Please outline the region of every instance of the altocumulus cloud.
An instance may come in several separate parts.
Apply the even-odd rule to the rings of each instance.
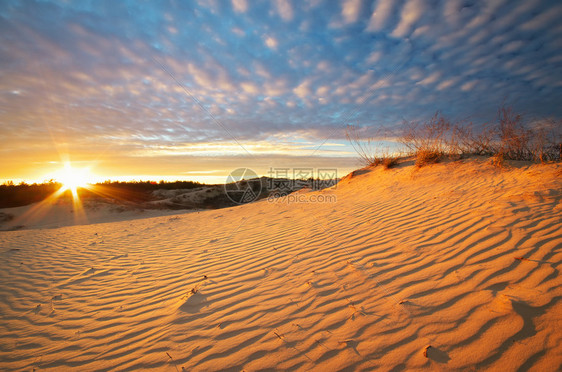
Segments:
[[[121,1],[5,1],[0,10],[0,143],[4,158],[22,149],[41,152],[53,146],[54,138],[76,148],[105,148],[109,144],[114,152],[139,155],[162,152],[184,156],[192,145],[197,156],[205,156],[204,143],[225,143],[224,151],[236,152],[232,136],[260,154],[290,154],[294,145],[300,155],[329,136],[334,141],[343,141],[342,127],[349,123],[375,127],[398,125],[405,120],[424,118],[438,110],[455,119],[466,118],[476,121],[490,119],[499,105],[506,101],[522,111],[538,117],[561,117],[562,81],[562,4],[558,1],[385,0],[307,1]],[[328,146],[316,156],[351,155],[336,146]]]

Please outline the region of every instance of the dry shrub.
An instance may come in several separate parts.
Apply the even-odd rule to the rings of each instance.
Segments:
[[[532,153],[534,161],[539,161],[543,163],[547,161],[558,161],[562,160],[562,122],[557,122],[553,120],[545,120],[533,124],[532,131],[532,139],[529,147]]]
[[[441,157],[451,153],[451,147],[452,137],[450,133],[453,127],[449,121],[439,113],[436,113],[430,120],[422,123],[414,122],[406,123],[404,127],[404,131],[400,141],[416,158],[416,164],[419,168],[424,165],[440,161]]]
[[[441,159],[443,157],[443,153],[441,152],[434,151],[428,150],[421,150],[416,153],[416,158],[415,165],[418,167],[422,167],[429,164],[438,163]]]
[[[498,153],[490,157],[490,163],[494,166],[498,168],[502,168],[504,166],[505,158],[504,160],[504,156],[502,153]]]
[[[494,153],[501,154],[505,159],[531,161],[537,162],[556,161],[560,161],[562,156],[562,123],[551,120],[544,120],[529,124],[524,122],[522,116],[514,113],[510,107],[501,107],[498,113],[498,145]]]
[[[475,130],[473,124],[469,123],[468,125],[455,124],[452,128],[451,141],[451,148],[453,152],[462,156],[475,155],[492,156],[496,151],[494,144],[497,130],[488,124],[484,124],[481,128]]]
[[[384,157],[382,163],[385,168],[386,169],[390,169],[396,167],[399,163],[399,157],[391,156],[387,156],[389,157]]]
[[[402,137],[399,141],[408,148],[412,153],[416,154],[420,151],[444,154],[450,148],[448,135],[451,129],[451,125],[449,121],[438,112],[429,120],[421,123],[415,122],[406,123]]]
[[[381,163],[384,167],[386,169],[390,169],[395,167],[399,165],[399,160],[405,156],[401,150],[391,153],[389,148],[387,148],[382,152],[381,159]]]
[[[384,165],[387,169],[395,166],[398,162],[399,156],[391,155],[388,148],[384,149],[382,148],[382,144],[380,138],[388,137],[385,135],[380,135],[376,137],[369,137],[365,138],[357,127],[349,124],[346,129],[346,137],[358,155],[361,163],[367,166],[373,166]],[[378,131],[382,134],[382,129]]]
[[[511,108],[501,107],[498,113],[498,129],[500,142],[498,151],[496,151],[497,154],[501,154],[505,158],[515,160],[533,160],[534,157],[530,147],[532,132],[526,128],[522,123],[522,119],[521,115],[513,113]]]
[[[427,122],[420,124],[411,123],[406,126],[402,141],[420,160],[420,164],[426,164],[437,158],[437,154],[466,156],[471,155],[497,156],[502,158],[500,163],[503,164],[503,160],[517,160],[540,162],[562,160],[562,123],[551,120],[545,120],[534,123],[532,127],[524,121],[522,115],[516,113],[509,107],[501,107],[498,111],[497,123],[474,127],[471,123],[467,125],[452,124],[442,116],[435,114],[432,119]]]
[[[375,140],[372,138],[365,138],[359,133],[359,129],[355,126],[351,125],[347,125],[346,130],[346,137],[351,144],[354,149],[357,153],[362,164],[369,166],[375,166],[381,164],[382,160],[381,158],[377,156],[379,150]]]
[[[503,166],[505,160],[522,160],[539,162],[562,161],[562,121],[544,120],[530,124],[524,121],[522,116],[516,113],[509,107],[504,106],[499,109],[496,123],[479,125],[452,123],[438,112],[425,122],[408,122],[404,124],[398,142],[405,146],[407,152],[403,155],[413,155],[416,159],[416,165],[420,167],[427,164],[439,162],[444,156],[457,156],[480,155],[492,157],[491,162],[498,166]],[[382,152],[373,139],[362,139],[356,127],[348,126],[345,134],[365,165],[376,165],[383,164],[387,169],[397,165],[399,157]]]

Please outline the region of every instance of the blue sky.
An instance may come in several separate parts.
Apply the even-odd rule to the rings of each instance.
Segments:
[[[239,165],[254,168],[263,175],[269,167],[339,167],[342,173],[357,167],[356,157],[346,143],[343,129],[347,123],[367,127],[374,133],[379,127],[398,128],[406,120],[423,120],[438,110],[453,120],[492,121],[499,106],[506,103],[533,120],[562,117],[562,4],[558,1],[381,0],[315,1],[3,1],[0,6],[0,153],[5,162],[0,179],[38,179],[60,165],[62,158],[94,167],[96,173],[107,178],[193,178],[217,180]]]

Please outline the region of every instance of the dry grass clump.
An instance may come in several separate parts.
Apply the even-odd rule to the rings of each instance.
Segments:
[[[505,160],[503,154],[499,153],[490,157],[490,163],[494,166],[498,168],[502,168],[504,166]]]
[[[445,154],[449,148],[449,143],[448,136],[452,126],[450,122],[444,117],[437,112],[429,121],[421,122],[410,122],[405,124],[403,130],[403,134],[400,139],[400,142],[415,155],[419,153],[431,154],[435,155],[440,154]]]
[[[396,167],[399,163],[399,161],[400,157],[396,156],[387,156],[382,159],[382,165],[383,165],[385,169],[390,169]]]
[[[517,160],[538,162],[555,161],[560,161],[562,154],[562,128],[561,123],[557,123],[551,120],[531,123],[526,123],[521,115],[516,113],[509,107],[503,107],[498,110],[498,117],[495,125],[486,125],[478,132],[461,128],[457,130],[466,134],[464,138],[465,150],[470,154],[485,155],[493,157],[492,162],[499,167],[507,160]]]
[[[400,141],[416,159],[416,166],[421,167],[428,164],[439,162],[446,154],[450,152],[450,133],[452,126],[450,122],[444,117],[437,112],[429,121],[423,122],[409,122],[404,125],[403,132]]]
[[[375,166],[381,164],[381,159],[377,156],[378,148],[374,139],[370,137],[366,138],[362,136],[358,127],[351,125],[347,125],[346,130],[346,137],[351,144],[354,149],[357,153],[362,164],[369,166]]]
[[[495,129],[489,124],[485,124],[479,128],[475,129],[471,122],[470,124],[464,125],[456,124],[452,126],[452,130],[450,142],[451,148],[451,152],[461,157],[465,157],[471,155],[492,156],[494,153],[494,149],[492,145],[495,135]]]
[[[517,114],[509,107],[500,107],[496,122],[476,126],[471,123],[452,123],[438,112],[427,121],[417,122],[406,122],[402,127],[402,132],[397,141],[405,147],[406,152],[401,155],[415,156],[415,165],[420,167],[441,161],[445,157],[464,157],[472,155],[479,155],[492,157],[491,162],[498,167],[503,166],[506,160],[518,160],[538,162],[555,161],[562,161],[562,123],[551,120],[544,120],[537,122],[525,122],[521,114]],[[387,152],[382,151],[373,138],[363,139],[357,128],[349,125],[345,133],[364,164],[374,166],[382,164],[386,169],[397,165],[399,157],[391,155]],[[383,143],[385,136],[378,136],[378,142]]]
[[[498,129],[499,142],[498,146],[494,152],[497,154],[502,154],[504,158],[522,160],[533,160],[533,155],[530,149],[530,144],[532,135],[531,131],[525,128],[521,122],[521,116],[517,114],[514,114],[510,108],[501,108],[498,113]]]
[[[504,159],[533,161],[535,162],[558,161],[562,160],[562,123],[549,120],[529,124],[525,124],[521,115],[515,114],[511,108],[502,107],[499,111],[498,116],[498,128],[499,144],[495,149],[494,153],[503,155]]]
[[[387,169],[394,167],[398,164],[399,156],[391,155],[388,148],[383,150],[381,138],[386,137],[382,135],[375,137],[364,137],[360,132],[359,128],[349,124],[346,129],[346,137],[358,155],[361,163],[366,166],[375,166],[382,165]]]
[[[444,154],[439,152],[428,150],[421,150],[416,153],[415,158],[415,165],[418,167],[422,167],[426,165],[431,164],[437,163],[443,158]]]

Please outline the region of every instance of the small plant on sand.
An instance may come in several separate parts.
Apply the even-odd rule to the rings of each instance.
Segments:
[[[552,161],[560,161],[562,149],[562,127],[560,122],[556,122],[552,120],[543,120],[530,123],[523,120],[523,116],[514,112],[511,107],[501,107],[498,112],[498,120],[496,128],[496,141],[491,143],[492,155],[501,157],[506,160],[515,160],[541,162]]]
[[[504,107],[499,108],[497,119],[494,123],[478,125],[456,123],[452,123],[438,112],[428,120],[419,122],[414,121],[405,123],[402,127],[402,132],[397,141],[405,147],[406,151],[404,155],[414,156],[416,166],[420,167],[441,161],[444,157],[459,158],[475,155],[491,157],[492,164],[499,167],[503,166],[507,160],[531,161],[535,162],[562,161],[562,122],[549,119],[532,122],[524,121],[522,115],[516,113],[509,107]],[[386,169],[397,165],[400,157],[380,150],[380,144],[384,141],[394,141],[390,136],[378,135],[376,143],[374,138],[363,139],[356,126],[347,126],[346,136],[358,154],[363,164],[371,166],[383,165]]]
[[[422,167],[426,165],[431,164],[438,163],[444,155],[444,153],[442,152],[433,151],[429,150],[421,150],[416,153],[415,158],[415,165],[418,167]]]
[[[403,151],[390,152],[389,148],[386,149],[386,150],[382,152],[381,158],[381,162],[385,169],[390,169],[396,167],[400,164],[400,159],[404,158],[405,157]]]
[[[516,160],[533,160],[533,155],[530,146],[532,132],[523,125],[521,115],[514,113],[511,108],[501,107],[498,113],[499,148],[497,153],[502,155],[504,158]]]
[[[551,120],[543,120],[532,125],[531,134],[528,148],[533,161],[535,161],[543,163],[549,161],[562,161],[562,122]]]
[[[360,130],[357,126],[351,125],[346,126],[346,137],[351,144],[354,149],[357,153],[362,164],[366,166],[376,166],[381,164],[383,159],[378,155],[380,151],[378,144],[375,138],[369,137],[365,138],[360,132]]]
[[[376,157],[376,147],[371,139],[365,139],[360,135],[359,130],[356,126],[351,125],[347,125],[345,133],[347,139],[351,144],[354,149],[357,153],[362,164],[367,165],[365,166],[378,165],[380,160]]]
[[[419,167],[440,161],[443,156],[451,152],[450,139],[450,131],[452,127],[449,121],[438,112],[429,120],[421,123],[417,122],[409,122],[404,125],[403,132],[400,142],[416,157],[416,165]]]
[[[485,124],[476,130],[471,122],[468,125],[456,124],[452,127],[451,140],[451,151],[462,158],[471,155],[492,156],[496,150],[493,145],[497,130],[488,124]]]
[[[505,160],[504,157],[503,153],[498,153],[490,157],[490,163],[494,166],[498,168],[502,168],[504,165]]]
[[[388,145],[384,150],[382,147],[382,142],[389,136],[381,134],[376,137],[369,137],[362,135],[357,127],[349,124],[346,129],[346,136],[347,138],[358,155],[361,163],[366,166],[374,166],[383,165],[387,169],[392,168],[398,165],[401,156],[401,152],[397,153],[391,153]],[[382,133],[381,129],[378,133]]]
[[[399,163],[399,157],[395,156],[389,156],[391,155],[388,156],[383,158],[382,163],[386,170],[387,169],[388,169],[396,167]]]

